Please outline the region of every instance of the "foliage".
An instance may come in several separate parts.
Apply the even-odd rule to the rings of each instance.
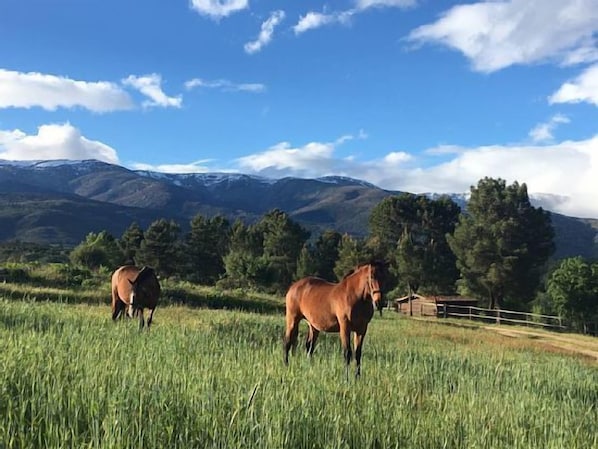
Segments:
[[[579,257],[564,259],[547,280],[547,293],[553,306],[560,315],[568,319],[571,325],[578,330],[582,330],[586,322],[598,323],[598,262],[591,263]]]
[[[334,272],[339,281],[341,279],[358,265],[366,261],[367,257],[365,254],[363,241],[352,237],[345,233],[341,238],[338,251],[338,258],[334,267]]]
[[[206,218],[199,214],[191,220],[191,229],[186,239],[185,246],[185,251],[187,259],[187,278],[193,281],[206,285],[214,285],[218,279],[223,276],[225,272],[225,268],[223,259],[228,251],[230,236],[230,225],[227,219],[221,216],[217,216],[210,218]]]
[[[137,254],[141,247],[141,244],[144,239],[144,233],[143,231],[137,222],[133,222],[124,232],[118,242],[121,249],[123,251],[125,263],[136,265]]]
[[[337,232],[332,230],[328,230],[321,234],[313,245],[304,245],[299,256],[297,272],[296,278],[298,279],[307,276],[317,276],[330,282],[334,282],[338,281],[334,268],[339,255],[339,248],[342,236]]]
[[[450,247],[456,256],[463,286],[474,294],[488,298],[491,308],[500,307],[506,304],[510,307],[521,308],[533,298],[547,260],[554,250],[554,232],[551,226],[549,213],[531,206],[525,184],[514,183],[508,187],[502,179],[483,178],[476,187],[472,187],[467,214],[462,214],[452,236],[447,237]]]
[[[140,249],[137,253],[138,264],[150,266],[154,268],[159,276],[163,276],[168,277],[174,275],[180,271],[182,256],[182,246],[179,239],[180,227],[174,220],[159,219],[151,223],[145,233],[145,237],[141,243]]]
[[[375,248],[375,252],[391,263],[391,269],[400,284],[410,291],[417,292],[420,288],[430,293],[450,293],[454,291],[454,285],[458,275],[455,262],[455,258],[448,245],[446,235],[453,232],[460,209],[448,196],[433,200],[423,195],[404,194],[386,198],[374,208],[370,217],[370,245]]]
[[[25,263],[29,262],[50,263],[66,263],[69,259],[68,254],[71,249],[60,245],[41,244],[16,240],[10,241],[0,242],[0,262],[18,262]]]
[[[106,231],[102,231],[98,233],[89,233],[84,241],[75,247],[70,254],[70,259],[73,264],[77,266],[81,266],[93,270],[98,269],[102,266],[111,267],[116,267],[122,264],[124,260],[123,254],[114,237]]]

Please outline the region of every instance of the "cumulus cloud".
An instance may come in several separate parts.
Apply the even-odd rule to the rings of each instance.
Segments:
[[[403,151],[393,151],[381,158],[363,160],[355,156],[339,157],[334,153],[346,139],[340,138],[333,142],[311,142],[302,146],[294,146],[287,142],[282,142],[262,152],[240,158],[235,161],[238,171],[274,178],[292,176],[312,178],[330,175],[341,175],[364,180],[386,189],[419,193],[433,192],[442,193],[465,193],[481,179],[487,176],[504,179],[510,183],[516,181],[527,184],[529,193],[542,198],[543,207],[568,215],[598,218],[598,135],[587,140],[562,142],[553,144],[512,145],[508,146],[499,145],[470,148],[453,145],[447,145],[427,150],[428,156],[438,155],[444,161],[427,165],[418,157]],[[567,118],[555,116],[554,123],[565,123]]]
[[[554,61],[565,64],[595,61],[598,56],[596,49],[596,33],[598,33],[598,10],[595,0],[579,0],[572,2],[557,0],[511,0],[507,1],[480,2],[455,6],[448,10],[436,22],[418,27],[410,33],[407,39],[414,43],[438,43],[462,52],[472,63],[474,69],[483,72],[492,72],[516,64],[529,64],[547,61]]]
[[[542,142],[552,141],[554,138],[553,133],[558,126],[558,125],[570,122],[569,118],[561,114],[557,114],[552,117],[546,122],[537,124],[529,133],[529,135],[533,142],[537,143]]]
[[[549,103],[570,103],[587,102],[598,106],[598,64],[594,64],[581,73],[577,78],[562,85],[549,99]]]
[[[29,135],[20,130],[0,130],[0,159],[13,160],[40,160],[63,159],[79,160],[86,159],[96,159],[115,164],[119,162],[116,150],[101,142],[88,139],[82,135],[80,131],[68,123],[63,124],[51,124],[43,125],[38,128],[37,134]]]
[[[27,108],[38,107],[48,110],[55,110],[59,108],[70,108],[79,107],[100,113],[134,108],[134,104],[128,93],[116,84],[103,81],[93,82],[81,81],[59,76],[34,72],[26,73],[0,69],[0,108]]]
[[[191,8],[200,14],[207,16],[215,20],[219,20],[224,17],[226,17],[234,13],[248,8],[249,4],[248,0],[191,0],[190,4]]]
[[[155,73],[143,76],[137,76],[131,75],[122,81],[123,84],[137,90],[150,99],[141,103],[145,107],[171,107],[180,108],[182,103],[182,96],[172,97],[167,96],[163,91],[161,87],[161,76]]]
[[[285,17],[285,11],[279,10],[271,13],[270,17],[266,21],[262,23],[260,32],[257,39],[254,41],[249,42],[244,45],[244,49],[246,53],[251,54],[258,52],[266,45],[271,42],[275,27],[282,22]]]
[[[230,92],[241,92],[260,93],[266,91],[266,85],[259,83],[234,83],[228,80],[222,79],[213,81],[205,80],[198,78],[193,78],[185,83],[185,87],[189,90],[196,88],[204,88],[215,89]]]
[[[292,27],[296,35],[300,34],[313,29],[319,28],[323,26],[336,23],[347,24],[350,22],[351,17],[355,14],[356,10],[350,10],[346,11],[330,13],[309,12],[302,16],[300,18],[297,24]]]
[[[140,170],[167,173],[181,174],[200,173],[210,172],[211,171],[205,164],[210,162],[210,159],[192,162],[187,164],[163,164],[151,165],[151,164],[135,162],[131,164],[131,168],[135,170]]]

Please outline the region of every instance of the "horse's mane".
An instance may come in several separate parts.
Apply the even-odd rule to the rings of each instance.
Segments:
[[[147,266],[143,266],[139,273],[134,282],[137,283],[144,281],[146,279],[151,276],[155,276],[155,273],[153,268]]]
[[[343,276],[343,280],[350,276],[356,272],[361,268],[365,266],[370,265],[376,268],[377,269],[381,269],[386,267],[386,263],[384,261],[376,260],[373,260],[369,261],[360,263]]]

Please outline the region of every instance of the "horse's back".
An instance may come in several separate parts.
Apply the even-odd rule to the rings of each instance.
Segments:
[[[127,304],[128,304],[130,295],[132,288],[131,284],[137,277],[140,271],[135,265],[124,265],[115,270],[112,276],[112,280],[113,302],[115,299],[114,294],[119,299]]]

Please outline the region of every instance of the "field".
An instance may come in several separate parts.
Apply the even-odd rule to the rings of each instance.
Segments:
[[[516,339],[479,328],[464,328],[402,318],[391,312],[374,318],[365,343],[361,378],[346,381],[337,335],[322,335],[312,361],[299,349],[286,369],[282,363],[283,315],[279,312],[264,314],[172,306],[158,307],[151,332],[137,332],[137,323],[128,320],[112,323],[108,305],[73,304],[0,299],[0,448],[118,448],[123,447],[195,448],[532,448],[598,448],[598,367],[594,359],[567,353],[531,339]]]

